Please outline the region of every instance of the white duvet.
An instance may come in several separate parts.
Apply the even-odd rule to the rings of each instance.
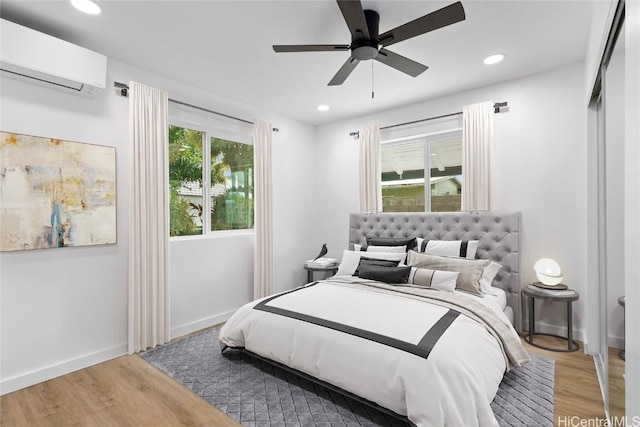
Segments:
[[[281,314],[255,309],[260,303],[270,299],[266,306],[275,311],[302,313],[312,319],[326,320],[411,344],[418,344],[433,325],[449,312],[449,308],[428,302],[424,299],[373,288],[356,287],[337,278],[282,294],[274,299],[268,298],[252,302],[240,308],[222,328],[220,334],[220,346],[243,347],[254,353],[298,370],[376,403],[408,418],[418,426],[498,426],[490,406],[507,367],[503,344],[478,321],[460,314],[443,332],[426,358],[391,346]],[[497,321],[510,323],[500,310],[495,313]],[[526,360],[521,357],[516,364]]]

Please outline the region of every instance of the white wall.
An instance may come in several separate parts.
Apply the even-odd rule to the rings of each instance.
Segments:
[[[383,126],[460,111],[463,105],[485,101],[508,101],[510,111],[495,115],[495,143],[491,160],[493,177],[492,206],[494,211],[521,211],[523,226],[522,241],[521,276],[523,285],[536,281],[532,266],[539,257],[555,258],[562,267],[566,284],[584,294],[586,259],[586,109],[584,105],[584,64],[576,64],[540,74],[380,113],[318,127],[319,162],[324,165],[317,178],[323,183],[318,189],[318,196],[327,202],[320,207],[323,220],[322,232],[334,256],[347,247],[348,214],[358,211],[358,146],[348,133],[365,124],[377,123]],[[543,304],[536,318],[538,330],[565,333],[564,305]],[[574,330],[576,339],[582,339],[586,313],[584,297],[574,303]]]
[[[117,244],[110,246],[55,249],[5,253],[0,254],[0,335],[1,345],[0,386],[3,394],[124,353],[126,349],[127,303],[127,204],[126,199],[128,178],[127,139],[128,114],[126,104],[107,91],[95,99],[88,99],[8,79],[2,78],[2,104],[0,129],[6,131],[117,147]]]
[[[127,328],[127,291],[128,201],[130,157],[128,143],[128,101],[110,87],[95,99],[88,99],[2,77],[0,130],[117,147],[117,184],[118,244],[110,246],[56,249],[6,253],[0,255],[0,393],[5,393],[115,357],[126,352]],[[314,228],[309,227],[309,210],[315,201],[315,164],[312,160],[315,138],[314,128],[204,91],[193,86],[109,59],[107,82],[134,80],[168,90],[172,98],[251,120],[257,118],[268,120],[282,130],[273,137],[274,237],[274,278],[276,290],[284,290],[304,282],[303,262],[319,249]],[[227,319],[230,313],[252,297],[253,233],[242,233],[232,236],[172,241],[170,245],[171,268],[171,330],[174,337]]]

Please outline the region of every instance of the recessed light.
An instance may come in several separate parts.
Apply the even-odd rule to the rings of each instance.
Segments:
[[[486,57],[483,61],[485,65],[491,65],[496,64],[502,61],[507,56],[504,54],[499,53],[501,54],[496,54]]]
[[[87,14],[96,15],[101,13],[101,8],[97,4],[90,0],[71,0],[71,4],[77,9]]]
[[[318,111],[327,111],[331,108],[327,105],[319,105],[316,107]]]

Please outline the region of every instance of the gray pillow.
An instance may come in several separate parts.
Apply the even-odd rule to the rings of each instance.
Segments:
[[[470,260],[462,258],[443,257],[416,252],[412,250],[408,252],[407,264],[412,267],[425,268],[433,270],[456,271],[460,273],[456,282],[456,289],[468,292],[477,295],[482,295],[482,290],[479,282],[483,272],[484,267],[491,262],[488,260]]]

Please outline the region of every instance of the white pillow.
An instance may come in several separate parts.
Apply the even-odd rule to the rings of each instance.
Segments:
[[[500,264],[493,261],[491,261],[490,264],[484,267],[482,275],[479,281],[482,293],[492,293],[492,283],[497,274],[502,267]]]
[[[478,240],[466,241],[467,244],[465,248],[460,240],[453,241],[437,240],[427,240],[425,246],[425,239],[417,238],[418,251],[433,255],[451,257],[455,257],[471,259],[475,259],[479,241]],[[461,255],[461,248],[463,252]]]
[[[344,250],[342,260],[337,271],[336,275],[353,275],[357,268],[361,257],[395,261],[403,261],[406,257],[406,253],[380,252],[372,252],[354,251]]]
[[[457,279],[459,275],[459,272],[435,270],[411,267],[411,270],[408,281],[409,284],[413,284],[421,286],[430,287],[450,292],[455,290]]]
[[[406,253],[407,249],[406,245],[402,246],[370,246],[366,247],[366,252],[385,252],[402,253]],[[359,244],[354,244],[354,251],[361,251],[363,246]]]

